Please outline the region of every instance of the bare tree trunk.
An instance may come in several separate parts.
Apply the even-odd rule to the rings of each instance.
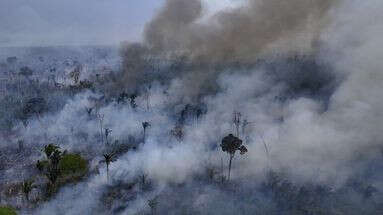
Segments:
[[[144,128],[143,133],[143,142],[145,145],[146,141],[146,128]]]
[[[25,202],[27,206],[29,202],[29,193],[25,193]]]
[[[103,144],[104,143],[103,140],[104,139],[103,136],[104,136],[103,133],[103,125],[104,115],[102,114],[98,114],[99,121],[100,127],[101,142]]]
[[[150,95],[148,91],[146,97],[146,104],[147,102],[146,107],[147,105],[147,111],[149,111],[150,107]]]
[[[230,180],[230,176],[232,163],[232,158],[233,160],[234,155],[230,155],[229,166],[228,178],[228,182]]]
[[[109,182],[109,165],[108,164],[106,165],[107,169],[107,182]]]
[[[223,160],[221,156],[221,181],[223,185],[224,181],[224,173],[223,164]]]
[[[142,184],[145,185],[146,181],[146,177],[144,173],[142,176]]]
[[[100,119],[100,130],[101,140],[103,144],[103,137],[102,126],[102,122]]]
[[[22,198],[21,201],[24,205],[25,208],[28,208],[29,198],[28,193],[27,195],[26,192],[24,197],[26,198]]]
[[[261,138],[265,149],[265,151],[267,158],[267,168],[269,171],[270,167],[270,156],[269,149],[266,142],[261,134]]]

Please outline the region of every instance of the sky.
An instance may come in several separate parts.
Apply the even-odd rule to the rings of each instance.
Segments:
[[[116,45],[123,41],[140,41],[142,37],[142,32],[146,23],[159,11],[165,0],[0,0],[0,47],[25,46],[75,45]],[[204,0],[206,8],[210,11],[215,11],[230,4],[240,0]]]
[[[104,45],[117,44],[123,41],[135,41],[140,40],[142,31],[146,22],[148,22],[165,0],[0,0],[0,46],[38,46],[61,45]]]

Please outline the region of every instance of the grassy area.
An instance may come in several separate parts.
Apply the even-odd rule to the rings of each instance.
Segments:
[[[12,208],[7,206],[0,206],[0,215],[17,215],[16,211]]]
[[[59,169],[61,170],[63,175],[68,175],[78,173],[85,173],[87,170],[87,161],[80,156],[82,155],[76,154],[65,154],[60,161],[59,165]]]

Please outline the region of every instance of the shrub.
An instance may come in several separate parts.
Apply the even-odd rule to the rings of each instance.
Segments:
[[[0,215],[17,215],[16,211],[12,208],[7,206],[0,206]]]
[[[65,154],[60,161],[59,165],[59,169],[60,169],[62,174],[65,175],[73,174],[78,173],[85,173],[87,170],[87,161],[80,156],[82,155],[77,154],[73,154],[69,153],[71,154]]]
[[[43,171],[48,169],[49,165],[49,161],[47,160],[41,160],[43,161],[38,160],[36,164],[36,167],[39,171],[43,172]]]

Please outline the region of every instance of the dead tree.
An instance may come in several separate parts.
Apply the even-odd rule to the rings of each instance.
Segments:
[[[148,112],[150,109],[150,94],[151,86],[149,85],[146,90],[144,94],[144,98],[146,101],[146,106]]]
[[[92,107],[86,107],[86,111],[88,114],[88,116],[91,116],[93,109]]]
[[[246,133],[246,128],[249,127],[247,126],[252,124],[255,122],[250,122],[245,119],[242,121],[242,138],[244,138],[246,143],[249,141],[249,137]]]
[[[142,122],[143,132],[143,142],[145,145],[146,141],[146,129],[152,125],[148,122]]]
[[[97,114],[97,117],[99,120],[100,129],[101,143],[103,143],[103,135],[104,137],[103,132],[103,128],[104,114]]]
[[[223,184],[225,180],[224,172],[223,161],[223,160],[221,156],[221,183]]]
[[[239,129],[241,122],[241,113],[239,112],[234,112],[233,115],[233,123],[235,127],[236,131],[235,129],[236,133],[236,136],[239,137]]]
[[[112,131],[112,129],[107,128],[103,129],[105,130],[104,134],[105,132],[106,144],[109,145],[108,137]]]

